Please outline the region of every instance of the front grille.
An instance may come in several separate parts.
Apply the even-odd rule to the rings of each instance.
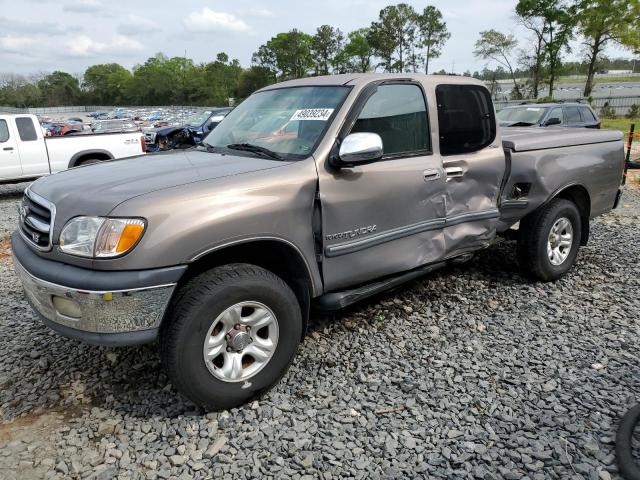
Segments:
[[[51,240],[51,234],[55,213],[55,207],[48,201],[28,190],[26,190],[20,209],[19,229],[24,239],[40,250],[46,251],[51,249],[52,245]]]

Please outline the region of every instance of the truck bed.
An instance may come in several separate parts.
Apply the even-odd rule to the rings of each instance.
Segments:
[[[509,128],[502,131],[502,142],[506,152],[507,174],[500,202],[501,217],[498,231],[504,231],[558,193],[574,185],[573,194],[582,196],[588,203],[590,217],[594,217],[610,210],[614,205],[621,182],[624,165],[624,153],[623,135],[620,131],[559,128],[555,129],[521,128]]]
[[[587,145],[610,142],[618,142],[622,140],[623,132],[612,130],[602,130],[578,128],[537,128],[525,127],[519,128],[515,127],[502,129],[502,141],[504,146],[515,152],[521,152],[554,148],[559,148],[582,145]]]

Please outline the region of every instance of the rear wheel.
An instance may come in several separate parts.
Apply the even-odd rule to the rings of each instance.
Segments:
[[[195,403],[208,410],[236,407],[266,392],[283,376],[294,358],[302,333],[302,319],[300,307],[293,292],[285,282],[273,273],[256,266],[245,264],[233,264],[213,269],[198,276],[183,286],[177,294],[172,308],[164,322],[161,337],[161,356],[166,370],[174,386]]]
[[[565,199],[555,199],[531,214],[521,222],[518,235],[518,260],[523,273],[536,279],[544,281],[553,281],[558,279],[568,272],[575,262],[581,241],[581,219],[579,211],[574,203]]]
[[[95,164],[103,162],[105,160],[94,158],[88,158],[90,159],[83,160],[76,165],[79,166],[83,166]]]

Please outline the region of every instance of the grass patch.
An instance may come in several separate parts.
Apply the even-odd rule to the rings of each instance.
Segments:
[[[627,133],[628,134],[631,124],[635,123],[636,127],[635,131],[636,139],[640,131],[640,118],[633,119],[621,118],[611,119],[607,119],[603,118],[601,121],[601,128],[606,129],[610,129],[619,130],[625,133],[625,137]]]

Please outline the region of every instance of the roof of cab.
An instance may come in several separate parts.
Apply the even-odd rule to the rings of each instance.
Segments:
[[[438,84],[472,84],[485,86],[483,82],[469,77],[450,75],[428,75],[417,73],[352,73],[345,74],[309,77],[285,81],[265,87],[258,91],[263,91],[280,88],[288,87],[311,86],[330,86],[357,85],[369,83],[373,81],[398,80],[414,80],[434,86]]]

